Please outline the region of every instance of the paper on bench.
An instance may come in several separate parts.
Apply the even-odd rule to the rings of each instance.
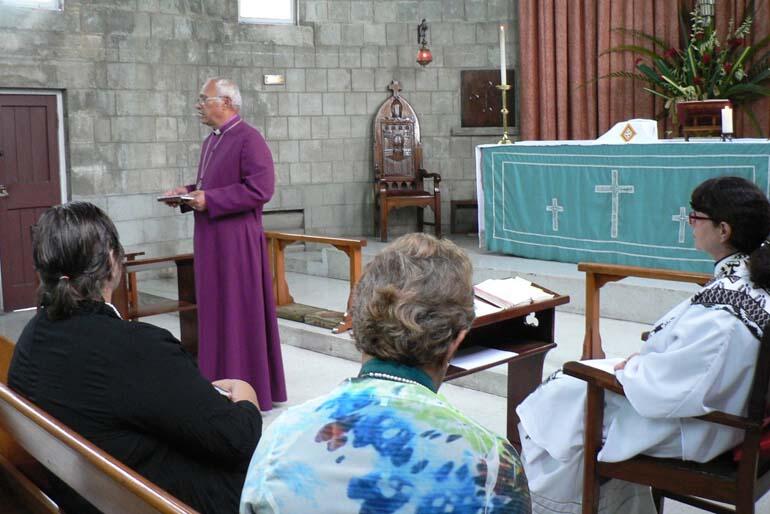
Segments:
[[[479,297],[493,304],[502,308],[509,308],[514,306],[552,298],[555,296],[546,292],[534,285],[529,281],[517,276],[517,277],[502,279],[488,279],[474,286],[474,293]]]
[[[451,365],[467,370],[485,366],[498,362],[502,360],[514,357],[518,355],[517,353],[498,349],[478,346],[470,346],[472,347],[463,348],[458,351],[455,356],[450,362]]]

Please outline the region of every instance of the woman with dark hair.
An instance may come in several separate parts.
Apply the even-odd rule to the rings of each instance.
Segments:
[[[696,247],[715,259],[714,279],[687,300],[672,309],[655,324],[639,353],[626,358],[587,362],[611,372],[624,387],[626,398],[608,392],[605,397],[604,444],[598,459],[607,462],[619,462],[640,454],[705,462],[739,444],[743,432],[691,418],[716,410],[739,415],[745,414],[760,342],[770,320],[770,246],[766,242],[770,228],[770,203],[759,187],[740,177],[720,177],[707,180],[692,191],[690,220]],[[522,456],[532,492],[533,513],[579,513],[582,493],[585,382],[557,372],[519,406]],[[615,480],[601,486],[600,512],[655,513],[649,488]],[[560,413],[555,423],[552,413]]]
[[[81,201],[53,207],[44,212],[33,231],[33,260],[40,279],[38,312],[25,328],[16,346],[9,372],[9,384],[58,420],[196,509],[205,513],[236,513],[247,465],[260,437],[262,423],[254,391],[246,382],[227,380],[214,383],[229,396],[229,400],[201,376],[193,359],[168,331],[146,323],[124,321],[109,302],[122,274],[123,249],[112,221],[96,206]]]
[[[242,495],[241,514],[348,513],[390,514],[411,513],[530,513],[528,486],[517,453],[507,440],[487,430],[448,404],[437,392],[452,357],[465,336],[474,318],[471,263],[466,254],[453,243],[420,233],[403,236],[385,248],[367,267],[356,287],[352,309],[354,339],[364,358],[359,376],[344,381],[329,394],[288,410],[270,425],[253,458]]]

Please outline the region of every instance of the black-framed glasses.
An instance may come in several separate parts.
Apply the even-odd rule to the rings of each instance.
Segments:
[[[688,222],[691,226],[692,225],[694,224],[696,220],[706,220],[713,221],[713,218],[696,214],[693,210],[688,215]]]

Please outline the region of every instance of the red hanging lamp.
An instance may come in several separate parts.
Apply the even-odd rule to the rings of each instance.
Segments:
[[[427,45],[427,38],[428,24],[426,23],[426,19],[422,19],[421,23],[417,27],[419,49],[418,49],[416,61],[423,67],[428,65],[432,60],[432,54]]]

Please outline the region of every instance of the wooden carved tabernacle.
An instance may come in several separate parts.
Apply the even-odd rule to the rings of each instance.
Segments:
[[[495,87],[500,81],[500,69],[493,70],[466,70],[461,72],[461,127],[502,127],[502,122],[501,112],[502,106],[501,92]],[[515,113],[515,89],[511,89],[508,93],[509,97],[509,104],[508,108],[511,113]],[[507,69],[507,84],[514,84],[514,69]],[[515,116],[510,116],[509,126],[515,126]]]

